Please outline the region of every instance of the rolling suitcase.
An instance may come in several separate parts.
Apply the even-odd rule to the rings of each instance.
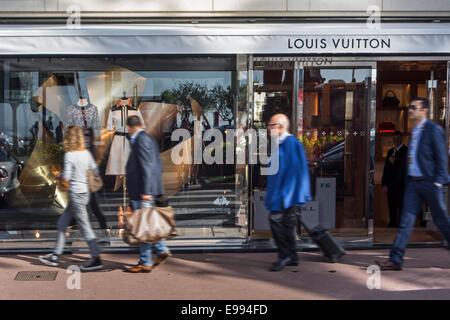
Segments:
[[[345,251],[339,243],[335,240],[327,229],[320,225],[313,228],[309,228],[301,219],[299,214],[298,216],[298,230],[301,229],[300,223],[304,227],[310,236],[317,245],[321,250],[327,260],[333,263],[338,262],[341,257],[347,253]]]

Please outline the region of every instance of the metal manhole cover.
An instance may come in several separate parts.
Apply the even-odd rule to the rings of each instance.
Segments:
[[[23,272],[18,272],[14,280],[19,281],[53,281],[56,279],[58,272],[56,271],[21,271]]]

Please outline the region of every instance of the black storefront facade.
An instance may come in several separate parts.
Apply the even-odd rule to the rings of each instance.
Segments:
[[[235,154],[222,164],[194,161],[191,140],[171,141],[176,129],[184,129],[193,134],[195,119],[202,123],[203,131],[216,128],[224,137],[232,130],[254,131],[261,140],[268,117],[281,111],[291,118],[291,130],[305,146],[309,165],[314,199],[303,208],[304,219],[327,226],[347,247],[391,242],[396,231],[386,227],[389,222],[386,195],[382,192],[381,179],[386,152],[391,148],[392,131],[402,131],[406,145],[411,128],[406,109],[412,97],[425,95],[432,101],[431,118],[448,130],[448,88],[450,52],[450,27],[445,24],[382,24],[380,29],[369,28],[364,24],[212,24],[186,25],[89,25],[74,29],[56,26],[2,26],[0,120],[1,162],[0,248],[11,250],[22,249],[45,250],[53,245],[57,218],[67,205],[67,192],[56,182],[56,175],[61,172],[62,149],[61,141],[65,126],[75,123],[81,107],[86,109],[83,120],[92,131],[94,138],[93,150],[106,186],[96,195],[95,205],[105,218],[106,229],[93,214],[92,223],[105,249],[127,250],[117,226],[117,213],[128,206],[124,173],[117,164],[127,157],[125,149],[116,146],[125,143],[123,120],[129,113],[142,115],[148,132],[158,141],[164,166],[163,180],[166,193],[175,212],[180,236],[169,243],[173,249],[212,248],[242,249],[265,243],[270,237],[266,212],[263,206],[265,180],[259,164],[237,162],[238,155],[249,151],[249,137],[223,142],[224,151],[230,142]],[[410,241],[418,243],[440,243],[440,239],[425,207]],[[68,229],[69,242],[74,249],[85,247],[77,228]],[[173,161],[174,152],[183,156],[184,162]],[[299,239],[299,245],[309,246],[308,239]],[[208,141],[204,141],[202,151],[207,150]]]

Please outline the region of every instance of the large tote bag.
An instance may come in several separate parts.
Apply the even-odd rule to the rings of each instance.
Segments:
[[[123,241],[129,244],[136,244],[143,242],[153,243],[165,239],[169,239],[176,236],[175,214],[171,206],[166,207],[160,207],[142,208],[125,214],[125,223],[123,235]]]

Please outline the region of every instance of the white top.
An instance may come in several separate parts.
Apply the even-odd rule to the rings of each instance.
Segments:
[[[97,173],[98,173],[98,169],[96,164],[90,152],[86,150],[81,151],[75,151],[67,152],[64,157],[63,178],[69,182],[69,191],[75,193],[89,193],[88,180],[88,169],[90,169]]]

